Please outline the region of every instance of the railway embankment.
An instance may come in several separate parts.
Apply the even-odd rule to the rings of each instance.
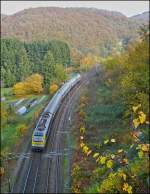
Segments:
[[[116,86],[111,80],[115,79],[114,74],[111,74],[107,71],[103,71],[102,73],[94,77],[88,88],[81,96],[79,104],[76,108],[77,110],[74,116],[72,132],[73,132],[74,148],[71,173],[72,177],[71,192],[76,193],[113,193],[114,189],[121,193],[125,191],[128,193],[133,193],[133,191],[139,191],[144,193],[148,193],[148,179],[149,165],[148,152],[149,148],[148,139],[148,122],[140,125],[137,129],[135,129],[133,120],[137,114],[130,109],[131,116],[134,116],[134,118],[129,115],[125,115],[125,111],[127,108],[123,102],[121,96],[116,95],[120,91],[116,91]],[[142,111],[140,105],[136,107],[133,107],[133,111]],[[137,178],[141,176],[141,180]]]

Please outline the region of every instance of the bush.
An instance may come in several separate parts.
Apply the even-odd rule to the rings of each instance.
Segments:
[[[49,88],[49,92],[50,94],[54,94],[58,89],[58,85],[56,84],[52,84]]]
[[[17,132],[21,135],[22,135],[26,134],[28,127],[24,124],[20,124],[17,128]]]

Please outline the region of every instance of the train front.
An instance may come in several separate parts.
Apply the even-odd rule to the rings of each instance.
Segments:
[[[32,150],[35,151],[42,151],[45,147],[46,141],[46,137],[44,133],[42,132],[44,131],[34,131],[32,137]]]

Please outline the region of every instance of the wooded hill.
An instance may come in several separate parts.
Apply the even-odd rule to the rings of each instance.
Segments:
[[[92,50],[96,51],[98,54],[105,55],[104,50],[109,50],[116,45],[117,45],[121,40],[123,44],[127,44],[129,40],[136,39],[137,35],[136,31],[138,31],[139,27],[144,21],[133,20],[118,12],[102,10],[91,8],[68,8],[46,7],[32,8],[24,10],[12,15],[3,17],[1,22],[2,28],[2,37],[15,37],[27,41],[54,39],[66,41],[69,45],[88,52]]]

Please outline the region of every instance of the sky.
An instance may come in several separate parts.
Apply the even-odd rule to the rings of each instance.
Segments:
[[[146,11],[149,11],[149,1],[1,1],[1,13],[3,14],[10,15],[22,10],[29,8],[42,7],[86,7],[90,7],[94,8],[103,9],[120,12],[129,17],[135,15],[142,13]]]

